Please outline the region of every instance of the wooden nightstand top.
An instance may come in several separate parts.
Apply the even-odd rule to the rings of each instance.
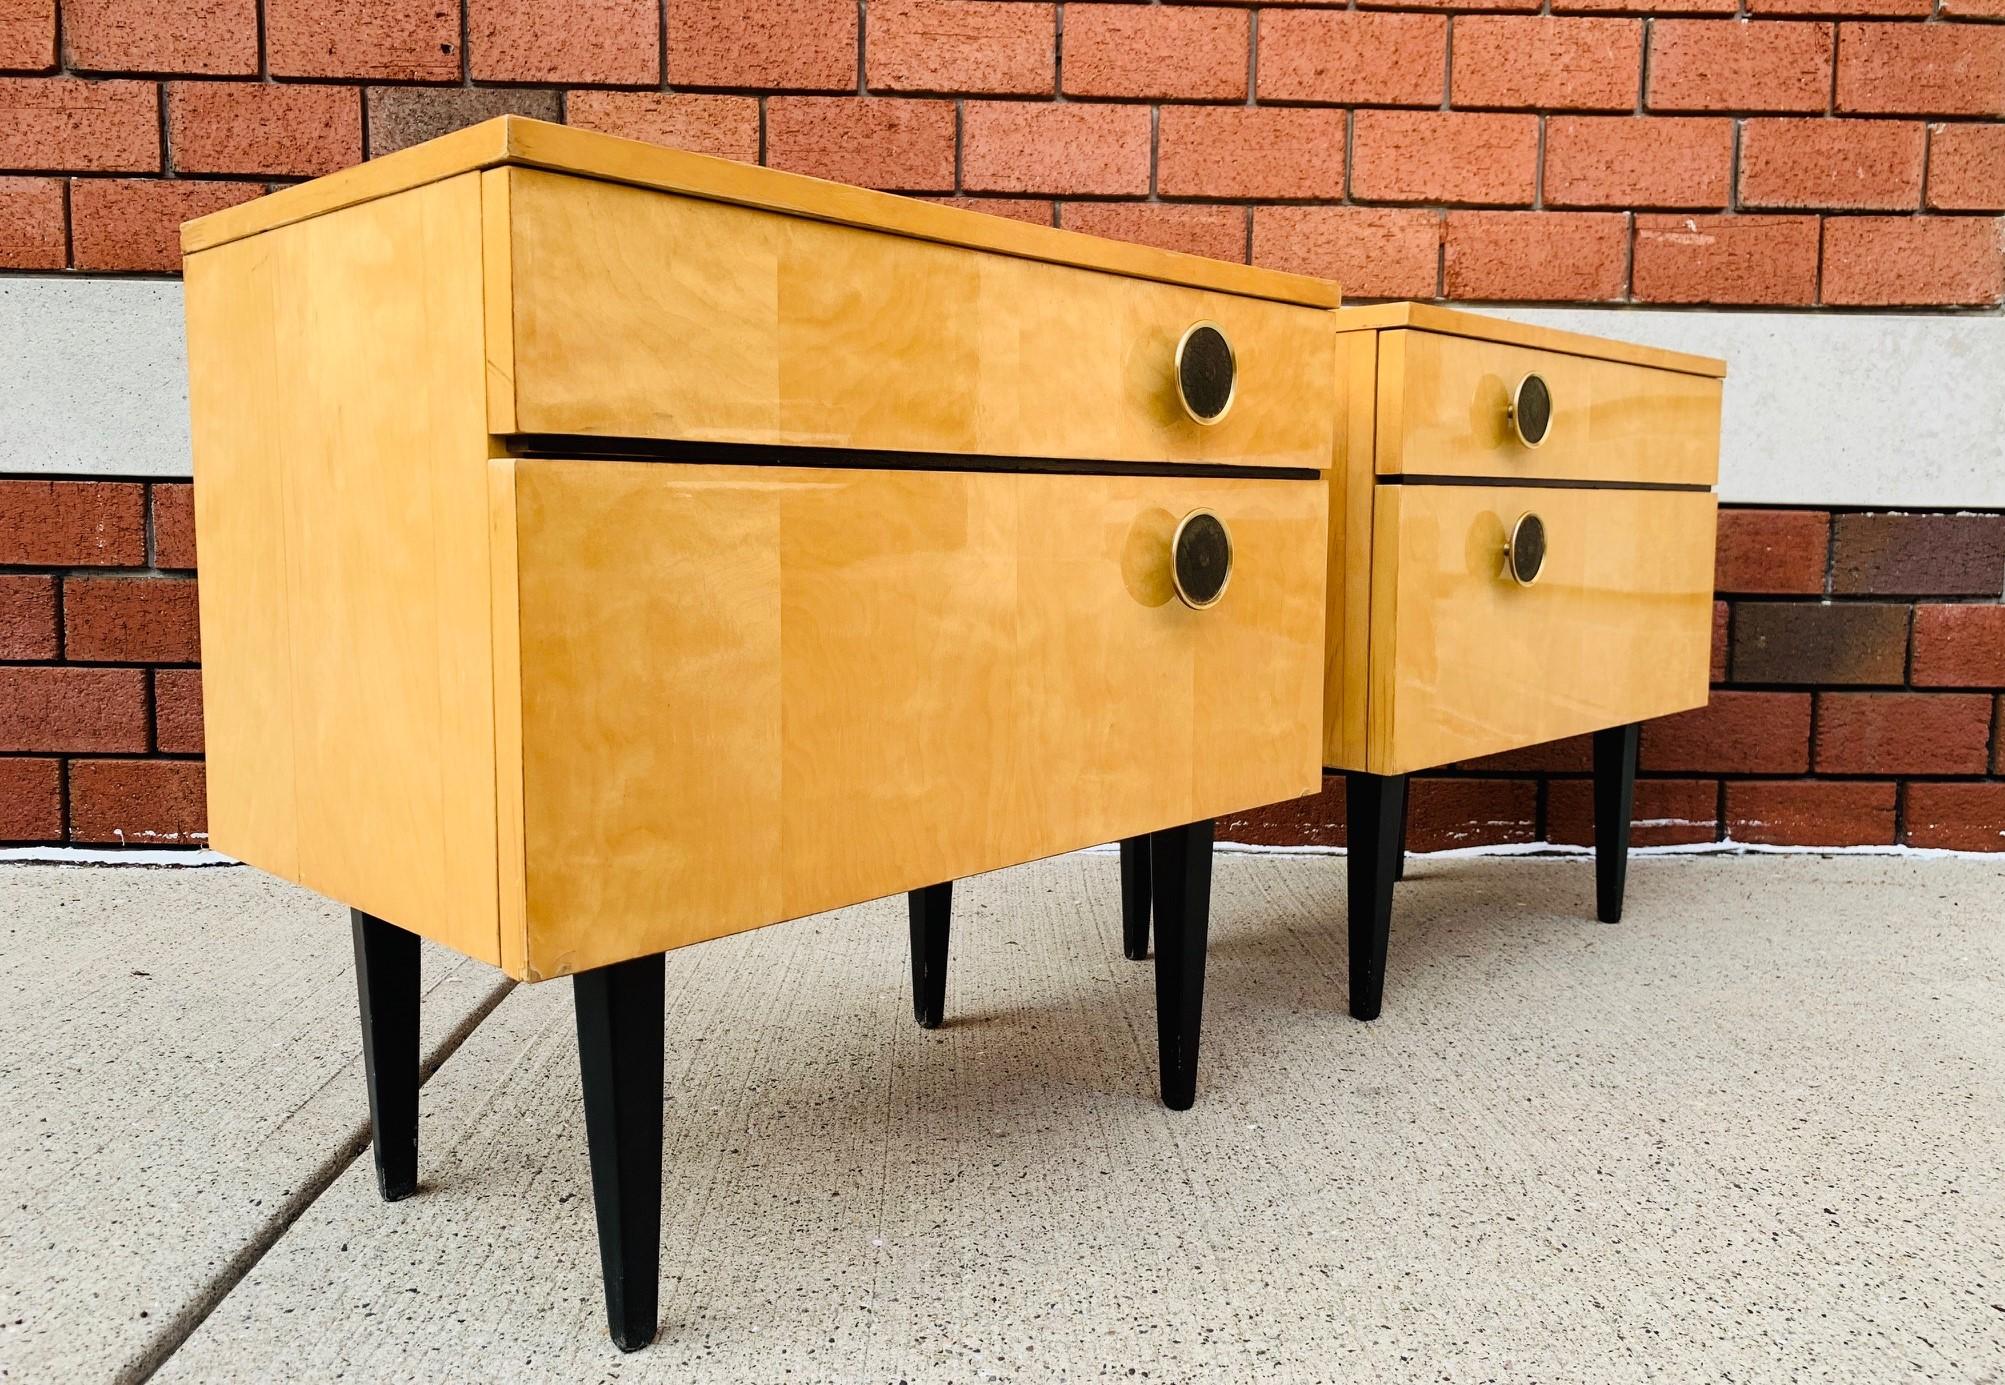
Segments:
[[[1339,332],[1409,328],[1716,378],[1727,376],[1726,361],[1471,313],[1433,304],[1395,302],[1344,309],[1336,318]]]
[[[1094,237],[516,116],[503,116],[396,153],[188,222],[182,227],[182,249],[191,253],[466,172],[509,165],[546,169],[1023,258],[1321,309],[1340,306],[1339,287],[1324,280]]]

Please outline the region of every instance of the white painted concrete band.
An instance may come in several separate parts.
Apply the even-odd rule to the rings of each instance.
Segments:
[[[1720,492],[1724,500],[1760,503],[2005,508],[2005,317],[1649,310],[1622,308],[1535,309],[1505,306],[1493,310],[1518,319],[1724,357],[1729,361]],[[44,276],[0,280],[0,471],[79,475],[186,476],[190,469],[180,284],[166,280]]]

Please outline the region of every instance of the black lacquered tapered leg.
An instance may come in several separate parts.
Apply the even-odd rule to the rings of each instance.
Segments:
[[[1403,881],[1406,867],[1410,795],[1402,793],[1401,799],[1398,826],[1397,863],[1394,877],[1396,881]]]
[[[928,1029],[941,1027],[943,1016],[950,924],[952,881],[908,892],[914,1015],[918,1023]]]
[[[1618,923],[1622,916],[1641,723],[1632,723],[1594,733],[1593,754],[1597,911],[1600,921]]]
[[[418,936],[358,909],[351,912],[368,1103],[379,1192],[385,1201],[396,1201],[415,1193],[417,1186],[418,1091],[420,1080],[419,1037],[420,956]]]
[[[574,993],[586,1125],[608,1321],[612,1338],[621,1351],[636,1351],[654,1339],[657,1318],[661,1205],[664,1027],[664,957],[656,954],[576,974]]]
[[[1352,773],[1346,775],[1346,803],[1350,1006],[1353,1017],[1366,1021],[1377,1018],[1381,1008],[1393,891],[1401,854],[1400,825],[1404,817],[1408,777]]]
[[[1206,820],[1151,834],[1147,843],[1154,900],[1160,1080],[1161,1097],[1166,1108],[1188,1110],[1194,1102],[1199,1048],[1209,915],[1213,822]]]
[[[1124,955],[1131,960],[1144,960],[1149,950],[1151,899],[1149,835],[1122,839],[1119,847],[1121,878]]]

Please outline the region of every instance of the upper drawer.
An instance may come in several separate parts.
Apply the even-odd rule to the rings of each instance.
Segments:
[[[1332,454],[1334,339],[1329,312],[1140,280],[582,178],[513,167],[484,174],[489,257],[490,427],[495,431],[1042,458],[1325,468]],[[1199,424],[1183,408],[1176,381],[1176,344],[1200,320],[1218,324],[1236,356],[1236,397],[1220,422]]]
[[[1695,484],[1710,486],[1717,480],[1722,380],[1715,378],[1406,328],[1378,333],[1379,409],[1375,467],[1379,473]],[[1526,445],[1513,425],[1512,396],[1529,375],[1540,377],[1550,402],[1549,422],[1537,446]],[[1535,420],[1527,417],[1527,432],[1536,437]]]

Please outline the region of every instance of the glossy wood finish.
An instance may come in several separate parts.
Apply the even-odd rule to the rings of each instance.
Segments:
[[[1369,333],[1409,327],[1432,333],[1529,347],[1540,351],[1617,362],[1722,379],[1728,368],[1722,360],[1609,338],[1594,336],[1428,303],[1394,302],[1344,309],[1334,320],[1340,333]]]
[[[1321,469],[1330,461],[1333,418],[1326,395],[1335,347],[1327,312],[1130,279],[603,182],[519,169],[504,173],[511,230],[512,355],[490,361],[490,379],[514,384],[492,402],[494,430],[1099,461],[1184,462]],[[1176,394],[1176,342],[1194,321],[1218,322],[1238,356],[1238,399],[1222,421],[1209,427],[1190,418]]]
[[[526,977],[543,977],[653,951],[1316,790],[1321,689],[1323,497],[1319,481],[518,461],[516,499],[527,895]],[[1231,588],[1217,607],[1193,612],[1170,595],[1168,541],[1177,517],[1202,506],[1229,525],[1237,551]]]
[[[1593,743],[1594,804],[1598,918],[1605,923],[1619,923],[1623,910],[1640,732],[1640,724],[1631,723],[1595,732]]]
[[[1722,386],[1715,378],[1430,332],[1397,330],[1378,333],[1378,424],[1375,442],[1377,473],[1663,483],[1711,487],[1717,480]],[[1513,389],[1527,373],[1539,373],[1550,387],[1553,408],[1549,434],[1536,449],[1520,443],[1509,424],[1509,403]]]
[[[1376,773],[1397,774],[1700,706],[1707,700],[1712,616],[1715,501],[1711,493],[1434,486],[1379,486],[1375,512],[1369,769]],[[1504,538],[1512,519],[1534,509],[1545,519],[1551,544],[1537,585],[1520,588],[1503,574]]]
[[[1148,842],[1156,932],[1156,987],[1161,1101],[1171,1110],[1188,1110],[1194,1104],[1201,1031],[1214,835],[1213,822],[1207,818],[1182,827],[1152,832]]]
[[[360,910],[350,910],[370,1129],[379,1192],[384,1201],[398,1201],[416,1192],[420,1070],[420,1023],[421,959],[419,937]]]
[[[182,230],[183,252],[198,251],[465,173],[505,166],[541,168],[731,204],[759,207],[808,218],[1043,262],[1075,266],[1138,279],[1197,286],[1235,295],[1326,308],[1339,305],[1338,287],[1328,281],[1073,233],[516,116],[504,116],[190,222]]]

